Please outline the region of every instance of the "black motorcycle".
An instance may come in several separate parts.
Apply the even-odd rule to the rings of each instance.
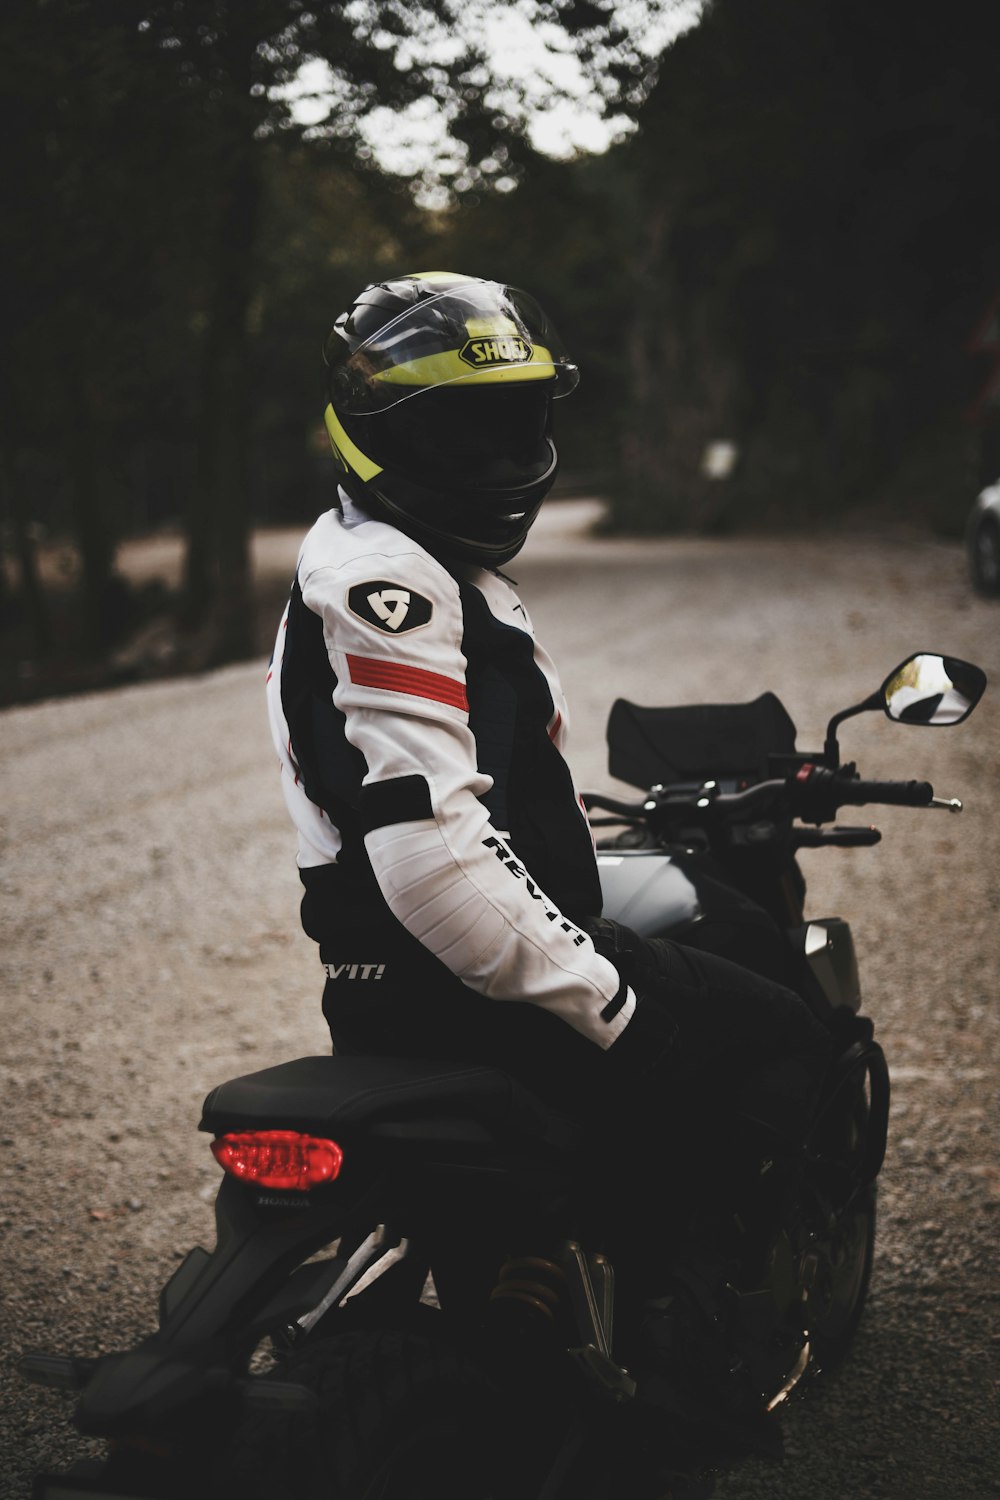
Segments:
[[[507,1075],[487,1067],[386,1058],[305,1057],[221,1084],[207,1098],[201,1123],[222,1170],[215,1249],[193,1248],[159,1295],[159,1329],[133,1349],[92,1359],[31,1354],[20,1362],[28,1379],[78,1392],[75,1420],[80,1432],[108,1440],[108,1458],[35,1479],[34,1500],[268,1496],[274,1500],[569,1500],[709,1494],[711,1468],[741,1451],[739,1440],[706,1445],[684,1415],[683,1371],[675,1393],[648,1379],[639,1327],[656,1292],[657,1265],[698,1243],[664,1162],[652,1193],[650,1164],[612,1124],[595,1130],[549,1106]],[[729,1266],[708,1315],[731,1371],[763,1412],[773,1412],[805,1377],[843,1357],[865,1303],[874,1246],[877,1177],[885,1148],[890,1086],[884,1057],[861,1007],[852,933],[844,920],[805,918],[798,849],[878,843],[876,828],[835,826],[839,808],[875,803],[961,809],[936,797],[927,782],[866,781],[840,759],[836,728],[848,716],[875,709],[904,724],[949,725],[965,719],[986,688],[980,668],[924,652],[904,661],[872,696],[832,719],[822,753],[796,751],[794,723],[770,692],[750,704],[664,708],[615,703],[608,727],[610,773],[646,793],[634,803],[598,794],[585,799],[594,816],[606,914],[642,934],[698,943],[713,924],[738,932],[751,906],[779,930],[785,975],[839,1041],[805,1138],[760,1149],[749,1192],[714,1207]]]

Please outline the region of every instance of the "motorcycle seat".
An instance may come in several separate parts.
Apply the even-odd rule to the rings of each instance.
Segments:
[[[428,1143],[459,1139],[469,1145],[527,1141],[561,1150],[577,1145],[582,1132],[579,1124],[552,1108],[507,1073],[490,1067],[445,1061],[363,1056],[315,1056],[300,1058],[231,1080],[214,1088],[206,1098],[199,1129],[218,1135],[241,1129],[289,1129],[336,1136],[336,1132]]]

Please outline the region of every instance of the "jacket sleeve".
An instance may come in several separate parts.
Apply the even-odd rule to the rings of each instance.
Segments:
[[[326,644],[336,678],[334,704],[345,716],[347,737],[368,764],[360,801],[366,848],[381,891],[396,918],[470,988],[493,1000],[530,1002],[551,1011],[603,1049],[611,1045],[630,1021],[636,1000],[611,963],[596,951],[589,936],[567,920],[518,860],[479,799],[492,783],[478,768],[467,703],[462,610],[456,582],[422,552],[354,559],[340,567],[320,566],[300,580],[305,604],[322,617]]]

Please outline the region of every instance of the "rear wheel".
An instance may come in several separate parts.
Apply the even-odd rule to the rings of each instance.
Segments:
[[[443,1343],[406,1333],[365,1331],[318,1339],[290,1356],[281,1377],[312,1392],[317,1402],[314,1412],[258,1418],[237,1434],[226,1493],[240,1499],[295,1500],[507,1500],[505,1443],[509,1443],[500,1394],[478,1366]]]

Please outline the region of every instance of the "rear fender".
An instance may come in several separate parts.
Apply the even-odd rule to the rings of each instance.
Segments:
[[[306,1194],[263,1189],[228,1176],[223,1179],[216,1201],[217,1243],[211,1254],[199,1248],[191,1252],[160,1295],[160,1339],[180,1347],[228,1333],[237,1343],[251,1341],[262,1323],[266,1326],[275,1297],[289,1297],[293,1303],[311,1294],[316,1274],[315,1267],[301,1267],[307,1274],[290,1278],[296,1266],[361,1223],[370,1224],[382,1181],[372,1182],[360,1196],[346,1202],[339,1182]],[[288,1291],[293,1282],[300,1291]]]
[[[217,1242],[213,1252],[193,1249],[160,1294],[160,1330],[131,1351],[99,1358],[79,1400],[75,1420],[81,1431],[98,1436],[169,1431],[182,1424],[196,1407],[204,1418],[231,1397],[248,1355],[266,1333],[284,1329],[309,1313],[340,1282],[342,1296],[350,1284],[348,1261],[339,1257],[303,1265],[307,1258],[363,1221],[381,1184],[376,1184],[358,1201],[342,1205],[336,1199],[336,1183],[309,1194],[268,1192],[226,1176],[216,1202]],[[354,1270],[359,1278],[370,1263],[365,1259]]]

